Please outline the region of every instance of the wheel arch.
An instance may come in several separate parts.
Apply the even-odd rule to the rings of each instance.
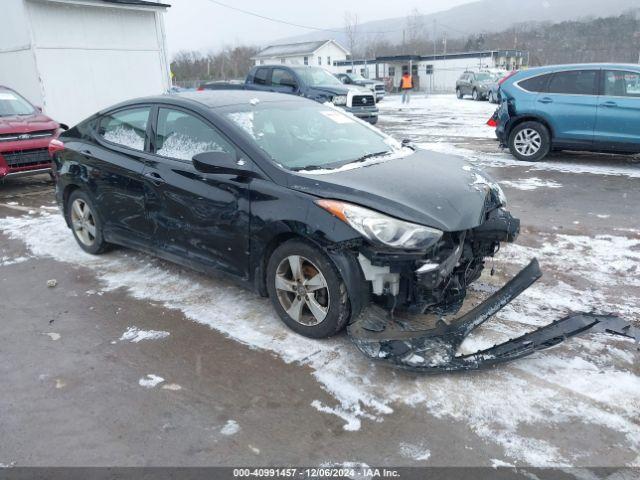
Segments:
[[[547,120],[540,116],[534,115],[523,115],[517,117],[510,122],[507,133],[506,138],[508,140],[514,128],[519,125],[525,122],[532,121],[537,122],[545,126],[549,132],[550,138],[553,143],[554,137],[554,133],[553,129],[551,125]]]

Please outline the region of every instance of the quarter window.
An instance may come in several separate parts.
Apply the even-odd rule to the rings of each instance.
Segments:
[[[604,81],[604,95],[608,96],[629,97],[633,97],[640,98],[640,73],[627,71],[606,71]]]
[[[105,116],[101,119],[99,131],[99,135],[106,140],[113,143],[129,148],[140,151],[144,151],[146,134],[150,107],[142,107],[119,111]]]
[[[163,156],[181,160],[191,161],[194,155],[205,152],[213,151],[233,153],[234,149],[216,130],[195,116],[182,111],[163,108],[159,108],[157,131],[155,147],[157,154]]]
[[[518,85],[525,90],[529,92],[536,93],[545,92],[549,80],[552,76],[552,74],[546,74],[533,77],[519,82]]]
[[[557,94],[592,95],[596,94],[596,86],[597,70],[575,70],[555,73],[549,82],[548,93]]]

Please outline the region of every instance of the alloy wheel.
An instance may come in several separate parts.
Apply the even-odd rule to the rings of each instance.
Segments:
[[[517,133],[514,140],[514,146],[518,153],[519,153],[523,156],[527,157],[535,155],[541,149],[542,143],[542,138],[539,132],[530,128],[526,128]]]
[[[279,303],[292,320],[306,326],[315,326],[324,321],[328,313],[330,304],[329,291],[325,277],[316,265],[306,258],[298,255],[290,255],[282,260],[276,269],[275,280],[275,287]]]
[[[71,219],[72,227],[77,237],[85,246],[90,247],[96,242],[96,233],[97,229],[94,215],[89,206],[85,201],[78,197],[72,204],[71,209]]]

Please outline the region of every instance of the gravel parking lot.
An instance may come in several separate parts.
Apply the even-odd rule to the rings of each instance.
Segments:
[[[52,185],[47,176],[5,180],[0,186],[0,316],[5,333],[0,338],[2,390],[0,397],[0,464],[7,466],[152,465],[334,465],[355,464],[407,466],[640,466],[640,355],[632,341],[603,334],[586,335],[527,358],[488,371],[425,377],[370,364],[344,336],[317,342],[292,334],[278,321],[268,302],[222,279],[206,277],[139,253],[121,249],[93,258],[78,248],[54,203]],[[382,101],[379,127],[399,138],[409,138],[423,148],[459,155],[485,169],[499,181],[507,195],[511,212],[522,220],[522,235],[496,255],[494,277],[486,272],[471,294],[474,302],[494,291],[533,257],[538,257],[545,276],[464,343],[465,352],[487,347],[558,318],[572,310],[615,312],[640,324],[640,159],[631,157],[560,152],[537,164],[520,162],[499,149],[492,129],[484,125],[496,106],[447,96],[414,95],[410,106],[401,108],[399,97],[391,96]]]

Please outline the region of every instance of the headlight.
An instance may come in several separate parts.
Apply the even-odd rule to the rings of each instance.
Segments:
[[[345,202],[324,199],[316,201],[317,205],[331,213],[349,225],[365,237],[373,242],[396,248],[415,249],[425,249],[435,244],[442,236],[443,232],[436,229],[400,220],[375,211]]]
[[[347,97],[343,95],[333,96],[332,103],[335,105],[346,105],[347,101]]]

